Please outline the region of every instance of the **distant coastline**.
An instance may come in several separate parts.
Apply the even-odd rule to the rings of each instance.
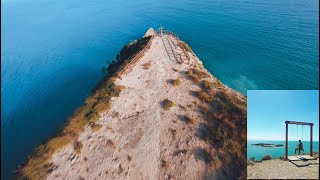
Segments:
[[[248,140],[247,143],[247,157],[248,159],[253,157],[257,160],[262,159],[262,157],[269,153],[273,158],[280,158],[280,157],[285,155],[285,141],[284,140],[280,141],[274,141],[276,140],[271,141],[253,140]],[[297,144],[297,143],[296,139],[295,141],[288,141],[288,149],[289,155],[293,155],[294,153],[295,148]],[[306,141],[303,141],[303,144],[306,155],[310,152],[310,142]],[[265,147],[258,145],[254,145],[256,144],[272,144],[276,145],[279,144],[283,144],[284,146],[275,147]],[[314,141],[313,144],[313,152],[319,152],[319,141]]]
[[[270,148],[277,147],[282,147],[285,145],[281,144],[276,144],[262,143],[257,143],[255,144],[250,144],[253,146],[270,147]]]

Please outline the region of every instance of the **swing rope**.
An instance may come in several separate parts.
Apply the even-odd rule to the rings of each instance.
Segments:
[[[302,134],[301,141],[303,141],[303,135],[304,137],[303,130],[303,124],[302,126]]]
[[[297,140],[298,142],[299,138],[298,135],[299,137],[298,125],[296,125],[297,129]]]

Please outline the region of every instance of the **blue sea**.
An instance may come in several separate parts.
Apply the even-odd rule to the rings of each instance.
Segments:
[[[272,141],[252,140],[248,140],[247,145],[247,157],[248,159],[252,157],[256,160],[261,160],[263,156],[267,155],[268,154],[272,156],[274,158],[278,158],[285,155],[285,145],[285,141]],[[294,155],[295,148],[298,143],[297,141],[288,141],[288,155]],[[283,144],[284,146],[282,147],[271,148],[267,147],[256,146],[252,146],[252,144],[257,144],[255,143],[260,143],[279,144]],[[310,141],[302,141],[305,154],[309,154],[310,152]],[[313,145],[312,150],[313,148],[313,152],[318,152],[319,154],[319,141],[315,141],[311,144]]]
[[[116,0],[77,0],[2,0],[1,5],[1,171],[1,179],[11,179],[11,173],[18,165],[24,161],[34,148],[58,132],[75,109],[81,105],[99,79],[103,76],[101,68],[114,59],[122,46],[142,36],[149,27],[157,28],[161,25],[179,35],[181,39],[188,43],[210,72],[229,86],[246,95],[246,89],[319,89],[319,50],[319,0],[313,0],[241,0],[186,0],[182,1],[160,0],[138,0],[134,1]]]

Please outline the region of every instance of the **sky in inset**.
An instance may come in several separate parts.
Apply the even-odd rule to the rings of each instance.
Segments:
[[[247,105],[248,113],[247,126],[248,140],[285,140],[285,120],[304,122],[309,122],[314,123],[313,132],[313,141],[319,141],[319,90],[249,90],[247,93]],[[289,140],[294,141],[300,139],[304,141],[310,141],[310,126],[293,125],[289,125]]]

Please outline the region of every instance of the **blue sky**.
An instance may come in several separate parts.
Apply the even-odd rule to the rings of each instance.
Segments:
[[[285,121],[287,120],[305,122],[311,122],[315,124],[313,128],[313,140],[319,141],[319,90],[251,90],[247,91],[248,111],[247,128],[248,140],[285,140]],[[305,126],[289,125],[289,140],[294,140],[301,139],[304,141],[309,141],[310,137],[310,130],[309,126]]]

